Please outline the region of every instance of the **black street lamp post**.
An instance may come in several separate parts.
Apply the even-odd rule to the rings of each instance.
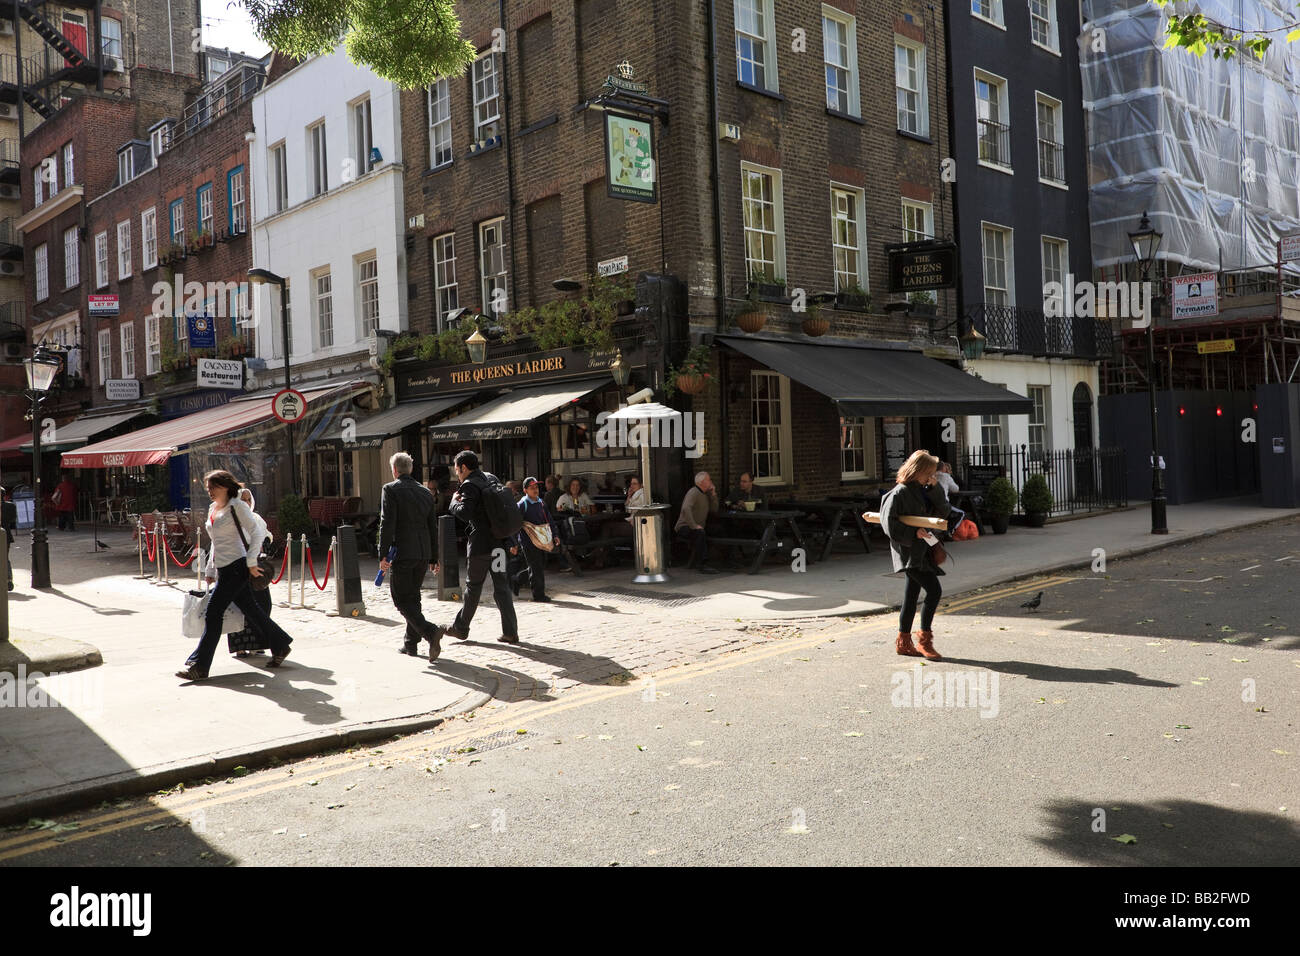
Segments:
[[[41,455],[41,428],[40,403],[49,390],[60,367],[60,361],[42,346],[38,346],[31,357],[24,361],[28,386],[28,394],[32,401],[33,452],[34,520],[32,535],[32,589],[49,589],[51,584],[47,532],[44,524]]]
[[[284,389],[291,389],[289,318],[285,305],[285,291],[286,281],[284,277],[265,269],[253,268],[248,271],[249,282],[254,286],[269,284],[276,286],[281,317],[283,346],[284,350]],[[291,492],[298,494],[297,462],[293,436],[293,424],[287,424],[287,438],[289,449],[291,484]]]
[[[1166,508],[1167,504],[1159,449],[1157,404],[1156,397],[1154,343],[1154,314],[1148,314],[1145,318],[1147,338],[1147,365],[1150,414],[1152,485],[1151,512],[1152,534],[1168,534]],[[1139,267],[1140,281],[1146,283],[1163,235],[1151,227],[1148,214],[1144,211],[1138,230],[1128,234]],[[1149,309],[1154,313],[1154,306]]]

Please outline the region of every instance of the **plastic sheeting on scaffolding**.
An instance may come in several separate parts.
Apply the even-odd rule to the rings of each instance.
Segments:
[[[1169,12],[1143,0],[1083,0],[1085,27],[1080,39],[1083,102],[1088,123],[1093,262],[1100,267],[1132,262],[1133,254],[1127,236],[1146,210],[1154,227],[1164,234],[1160,255],[1190,271],[1244,268],[1276,262],[1276,240],[1300,229],[1300,43],[1284,43],[1284,28],[1262,61],[1248,52],[1226,60],[1164,47]],[[1203,0],[1195,6],[1206,16],[1247,32],[1282,29],[1295,20],[1295,0]]]

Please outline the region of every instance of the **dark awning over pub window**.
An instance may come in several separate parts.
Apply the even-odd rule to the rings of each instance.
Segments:
[[[515,389],[485,404],[431,428],[430,435],[432,441],[490,440],[513,437],[526,437],[530,432],[533,421],[609,385],[611,380],[607,376],[602,378]]]
[[[823,394],[837,403],[843,415],[868,417],[881,416],[929,417],[955,415],[994,415],[1029,414],[1033,407],[1030,399],[979,379],[951,366],[915,351],[838,345],[820,345],[723,336],[718,340],[761,364]]]
[[[346,442],[344,438],[344,425],[335,428],[315,442],[315,448],[322,450],[348,450],[380,447],[384,441],[401,433],[405,428],[438,414],[466,400],[467,396],[455,396],[447,398],[434,399],[399,404],[392,408],[357,421],[353,425],[353,439]]]

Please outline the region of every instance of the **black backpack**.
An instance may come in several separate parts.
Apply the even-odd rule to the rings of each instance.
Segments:
[[[523,515],[518,507],[511,489],[503,485],[498,478],[490,473],[483,472],[483,483],[475,482],[482,490],[482,503],[493,537],[499,539],[512,538],[519,533],[523,525]]]

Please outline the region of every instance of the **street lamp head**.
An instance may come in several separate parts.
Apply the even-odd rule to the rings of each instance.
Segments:
[[[611,373],[616,384],[620,386],[626,386],[630,380],[632,371],[630,365],[624,362],[620,349],[616,354],[615,358],[610,367]]]
[[[987,344],[987,339],[972,323],[966,333],[959,338],[963,353],[966,358],[973,361],[982,358]]]
[[[54,379],[61,367],[61,362],[57,357],[43,347],[38,347],[30,358],[25,359],[24,363],[29,389],[38,394],[43,394],[49,391],[53,384]]]
[[[248,271],[248,276],[249,282],[253,285],[272,284],[283,285],[285,281],[284,277],[265,269],[257,268],[253,268]]]
[[[482,335],[480,331],[476,328],[472,335],[468,337],[465,341],[472,363],[477,364],[483,364],[486,360],[486,355],[488,340]]]
[[[1128,234],[1139,268],[1144,275],[1148,272],[1156,257],[1163,235],[1152,227],[1146,211],[1144,210],[1138,229]]]

